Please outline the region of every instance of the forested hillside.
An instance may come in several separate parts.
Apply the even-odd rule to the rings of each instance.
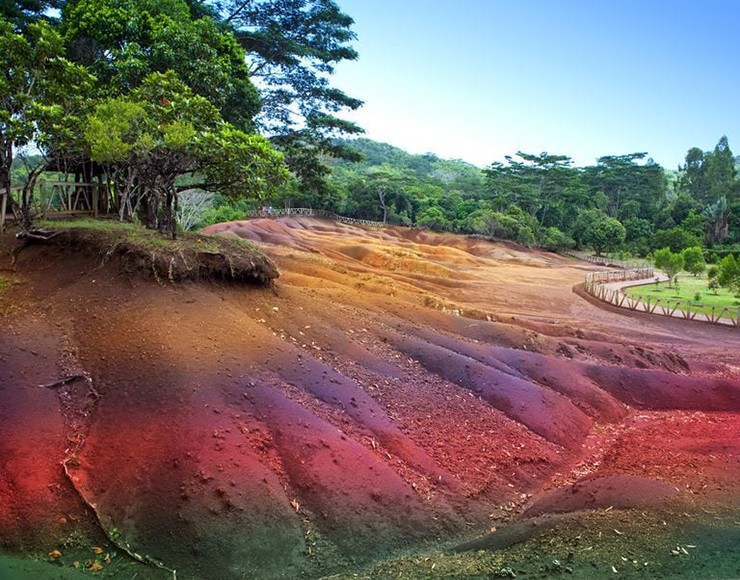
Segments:
[[[738,177],[738,159],[734,157],[724,136],[711,152],[694,147],[688,150],[684,164],[676,170],[664,169],[643,152],[599,157],[595,165],[577,168],[568,156],[519,152],[482,170],[460,160],[442,160],[432,154],[411,155],[395,147],[363,138],[341,143],[362,153],[362,162],[332,161],[332,172],[325,190],[313,192],[286,190],[273,201],[277,205],[323,208],[352,217],[491,236],[552,249],[575,246],[600,252],[622,250],[641,256],[667,246],[675,252],[697,245],[725,248],[740,241],[740,181]]]
[[[10,3],[0,9],[0,53],[7,71],[0,114],[0,190],[24,187],[28,192],[8,202],[26,230],[30,227],[34,182],[45,171],[79,182],[101,181],[107,189],[106,212],[169,233],[244,217],[248,210],[265,205],[327,209],[346,216],[441,230],[478,234],[550,249],[576,247],[643,255],[666,247],[675,252],[694,246],[714,247],[720,253],[740,243],[740,185],[736,161],[725,136],[709,152],[691,144],[679,169],[662,168],[644,152],[618,152],[598,158],[593,166],[577,167],[567,155],[518,151],[482,169],[461,161],[443,160],[432,154],[412,155],[390,145],[352,137],[363,129],[337,115],[357,108],[363,103],[328,84],[336,62],[355,59],[353,20],[332,1],[186,2],[153,3],[140,0],[103,4],[87,1]]]

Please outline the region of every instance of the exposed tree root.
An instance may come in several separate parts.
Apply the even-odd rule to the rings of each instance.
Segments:
[[[103,523],[103,519],[96,505],[87,498],[76,482],[70,470],[70,462],[76,463],[78,459],[78,454],[83,448],[86,440],[89,418],[101,396],[94,386],[92,379],[87,373],[82,374],[71,374],[57,381],[39,386],[43,388],[56,389],[62,409],[64,420],[70,432],[68,438],[70,444],[65,451],[65,456],[61,463],[65,475],[82,501],[94,514],[97,523],[110,542],[131,558],[143,564],[158,568],[172,574],[173,580],[177,579],[176,570],[170,568],[146,555],[141,555],[134,551],[128,543],[122,541],[109,531]],[[84,397],[85,404],[79,406],[79,401],[75,401],[72,393],[64,391],[64,387],[79,380],[86,381],[88,391]]]
[[[16,234],[16,238],[20,239],[24,239],[37,240],[47,241],[63,233],[59,230],[35,229],[31,229],[29,230],[24,230]]]

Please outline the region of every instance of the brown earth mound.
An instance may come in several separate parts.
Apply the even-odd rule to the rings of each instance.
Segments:
[[[309,577],[354,570],[397,553],[442,541],[460,541],[513,518],[526,504],[542,513],[562,511],[574,497],[601,496],[598,506],[617,503],[602,487],[625,476],[658,493],[677,486],[694,501],[707,503],[738,499],[740,390],[738,331],[629,316],[598,308],[571,292],[588,268],[556,255],[462,237],[398,228],[361,228],[310,218],[222,223],[209,231],[256,241],[280,267],[280,279],[270,288],[184,284],[172,286],[120,276],[118,269],[80,254],[33,246],[19,254],[15,272],[3,272],[21,282],[0,296],[4,330],[0,350],[0,547],[14,551],[62,552],[52,559],[67,566],[70,537],[100,521],[118,554],[108,566],[122,566],[122,547],[177,571],[180,578]],[[39,388],[76,374],[90,377],[99,396],[82,429],[66,422],[59,388]],[[77,450],[67,463],[70,479],[59,468],[70,449]],[[154,568],[144,573],[168,575]]]

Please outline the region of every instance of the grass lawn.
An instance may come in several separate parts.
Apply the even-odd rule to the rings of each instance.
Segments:
[[[678,290],[674,287],[669,288],[667,282],[657,284],[651,283],[625,288],[625,293],[632,297],[639,297],[644,303],[649,299],[653,303],[659,298],[664,304],[667,300],[674,304],[676,300],[689,301],[693,304],[701,303],[703,312],[710,312],[713,305],[717,310],[726,307],[733,312],[740,307],[740,299],[727,289],[720,288],[716,295],[711,291],[707,289],[708,280],[706,276],[695,277],[688,274],[678,275]]]

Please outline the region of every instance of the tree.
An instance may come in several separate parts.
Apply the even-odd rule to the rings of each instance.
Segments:
[[[536,155],[519,151],[516,155],[521,161],[506,155],[507,165],[495,161],[485,172],[489,189],[496,204],[502,207],[509,204],[514,204],[523,209],[536,218],[539,226],[555,225],[561,227],[567,214],[575,215],[573,207],[584,203],[584,190],[578,173],[572,166],[572,159],[562,155],[551,155],[545,152]]]
[[[598,256],[603,249],[610,253],[621,246],[625,239],[626,235],[626,230],[619,220],[612,218],[608,218],[595,225],[591,231],[590,243]]]
[[[695,147],[688,151],[685,164],[681,168],[681,175],[679,179],[679,189],[687,193],[704,206],[715,203],[722,196],[730,196],[734,190],[737,171],[735,167],[734,158],[726,136],[722,136],[712,152],[704,152],[700,149]]]
[[[572,248],[575,244],[574,240],[557,228],[551,226],[545,230],[544,234],[540,243],[543,248],[552,251],[557,251]]]
[[[735,166],[734,157],[729,145],[728,140],[726,136],[722,136],[711,154],[706,158],[707,166],[705,175],[707,183],[708,193],[708,201],[712,203],[731,194],[737,172]]]
[[[496,212],[489,209],[481,209],[470,214],[467,219],[466,228],[468,231],[494,238],[515,240],[521,226],[517,219],[511,216],[500,212]]]
[[[52,144],[58,132],[68,128],[74,117],[73,105],[79,105],[78,97],[86,91],[92,78],[82,67],[74,65],[64,58],[64,49],[61,37],[45,22],[31,23],[23,33],[16,33],[9,22],[0,20],[0,65],[5,72],[0,79],[0,189],[11,190],[11,170],[16,150],[28,145],[40,135],[42,123],[46,132],[45,141]]]
[[[650,240],[653,234],[653,229],[650,220],[634,217],[626,220],[623,224],[626,231],[625,242],[629,247],[631,252],[644,255],[650,251]]]
[[[5,20],[13,25],[16,30],[21,31],[25,30],[31,23],[41,20],[49,20],[48,14],[51,9],[58,8],[62,0],[0,0],[0,18]]]
[[[699,246],[695,246],[684,249],[682,253],[684,261],[684,269],[688,272],[695,276],[702,274],[706,270],[706,265],[703,254],[702,248]]]
[[[701,148],[693,147],[687,153],[685,159],[685,163],[680,169],[681,173],[678,182],[679,191],[683,192],[689,197],[700,203],[705,202],[708,198],[708,188],[705,175],[706,174],[705,155]]]
[[[154,72],[163,73],[172,70],[194,93],[208,100],[227,122],[244,131],[253,131],[252,120],[260,108],[258,93],[251,81],[244,51],[230,31],[223,29],[213,18],[202,16],[194,19],[187,3],[183,0],[156,2],[149,0],[77,0],[65,3],[62,13],[62,28],[72,58],[92,71],[96,75],[98,94],[103,97],[122,96],[139,87],[147,76]]]
[[[680,227],[696,237],[698,239],[703,240],[706,233],[705,217],[698,213],[693,209],[691,209],[688,214],[680,223]]]
[[[737,295],[740,295],[740,265],[736,260],[733,254],[729,254],[719,263],[718,270],[717,280],[720,286],[727,288]]]
[[[147,226],[176,235],[177,179],[188,173],[202,179],[202,183],[189,183],[187,187],[221,194],[233,199],[245,196],[254,197],[270,194],[288,178],[281,154],[274,151],[265,138],[243,132],[224,122],[215,107],[204,98],[193,94],[189,87],[180,81],[172,70],[165,74],[152,73],[128,96],[108,99],[98,105],[90,116],[85,134],[93,160],[106,166],[116,183],[116,190],[121,197],[119,201],[121,219],[138,212]]]
[[[400,172],[390,167],[381,167],[368,173],[366,179],[366,184],[375,194],[380,207],[382,211],[382,221],[384,225],[387,222],[389,207],[392,201],[400,199],[405,200],[404,196],[401,193],[406,181],[406,177]]]
[[[207,211],[212,208],[212,204],[215,194],[196,189],[190,189],[179,192],[178,206],[176,218],[177,222],[185,231],[192,230],[200,225]]]
[[[591,246],[598,256],[603,250],[612,251],[623,244],[626,238],[626,230],[619,220],[609,217],[601,210],[592,209],[581,211],[575,221],[573,232],[573,236],[581,247]]]
[[[590,240],[592,235],[591,231],[594,225],[604,220],[608,217],[601,209],[582,209],[578,214],[571,227],[571,234],[577,243],[578,247],[584,248],[590,245]]]
[[[689,247],[696,246],[701,246],[702,241],[701,238],[684,229],[683,227],[678,226],[665,230],[660,230],[654,233],[652,241],[652,246],[654,249],[658,248],[669,247],[673,252],[678,253]]]
[[[702,215],[705,219],[708,227],[708,239],[711,244],[717,243],[721,244],[727,236],[729,231],[729,220],[731,212],[725,196],[721,196],[714,203],[709,205],[702,211]]]
[[[355,37],[352,18],[343,12],[334,0],[228,0],[208,3],[218,8],[218,13],[234,31],[239,42],[245,48],[250,73],[260,88],[262,108],[256,120],[259,126],[285,154],[289,168],[308,186],[319,189],[325,186],[326,172],[320,158],[324,155],[357,160],[357,154],[336,141],[337,137],[363,132],[360,127],[337,116],[339,111],[356,109],[363,105],[361,101],[330,85],[328,78],[338,62],[357,59],[358,55],[351,44]]]
[[[653,259],[655,267],[665,272],[668,277],[669,286],[675,281],[677,274],[683,270],[684,266],[684,259],[682,253],[673,253],[668,247],[655,251]]]
[[[593,194],[600,193],[604,195],[606,200],[605,211],[609,216],[620,219],[635,217],[652,218],[658,207],[665,197],[666,183],[664,172],[661,166],[648,159],[644,165],[640,165],[636,162],[645,158],[648,153],[641,152],[615,156],[606,156],[599,158],[598,165],[584,169],[584,179]],[[634,200],[639,206],[639,212],[625,215],[624,206]]]
[[[449,228],[449,222],[445,216],[441,208],[437,206],[433,206],[420,213],[420,214],[417,218],[417,224],[421,227],[425,227],[438,230],[444,230]]]

